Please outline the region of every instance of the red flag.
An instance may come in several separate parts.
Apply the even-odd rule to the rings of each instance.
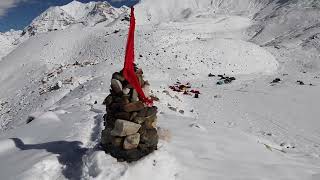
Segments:
[[[137,92],[139,95],[140,100],[141,100],[148,105],[152,105],[153,104],[152,100],[147,98],[144,93],[141,87],[138,79],[134,70],[134,40],[135,26],[135,22],[134,9],[135,8],[131,7],[131,11],[130,24],[128,36],[127,45],[126,50],[124,67],[123,71],[123,75],[125,78],[133,87]]]

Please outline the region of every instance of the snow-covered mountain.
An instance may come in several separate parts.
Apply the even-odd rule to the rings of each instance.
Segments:
[[[300,40],[305,42],[308,39],[319,33],[320,17],[319,11],[320,9],[320,2],[317,0],[308,0],[304,1],[274,1],[265,7],[254,15],[254,20],[257,22],[255,28],[256,32],[253,36],[253,40],[260,43],[264,45],[275,45],[284,41],[295,40]]]
[[[137,17],[138,21],[142,24],[149,23],[157,23],[167,21],[178,20],[193,17],[200,15],[204,15],[204,12],[211,16],[217,13],[222,14],[230,14],[248,16],[252,16],[268,5],[272,0],[211,0],[176,0],[172,1],[168,0],[157,1],[149,0],[140,0],[143,2],[137,5],[138,13]]]
[[[19,41],[20,35],[22,31],[16,31],[12,30],[10,31],[5,33],[1,33],[0,31],[0,43],[1,41],[0,50],[0,60],[1,62],[1,58],[8,54],[8,52],[9,52],[15,48],[20,42]]]
[[[143,0],[136,7],[136,61],[151,84],[152,94],[161,100],[155,104],[159,109],[158,124],[161,140],[157,151],[138,162],[130,164],[118,162],[99,148],[99,134],[103,127],[103,115],[106,108],[100,104],[109,93],[111,74],[122,69],[128,25],[128,8],[117,9],[104,2],[79,3],[75,1],[62,7],[52,7],[38,17],[25,29],[22,38],[19,32],[10,32],[0,35],[0,46],[4,51],[0,66],[0,179],[12,180],[75,179],[119,179],[126,180],[139,179],[170,180],[217,179],[222,180],[251,179],[320,180],[320,112],[318,108],[320,104],[319,4],[316,0]],[[169,87],[178,81],[189,84],[202,93],[197,98],[172,91]],[[226,84],[221,76],[236,77],[232,83]]]
[[[31,24],[25,28],[22,34],[23,35],[25,34],[34,35],[37,33],[52,31],[61,30],[66,28],[72,25],[81,23],[86,26],[93,26],[99,23],[106,21],[110,23],[116,19],[122,14],[128,12],[126,7],[119,8],[115,8],[111,6],[108,2],[96,2],[82,3],[77,1],[73,1],[65,6],[57,7],[52,7],[47,10],[34,20],[33,20]]]
[[[31,24],[26,27],[22,30],[16,31],[12,31],[4,33],[0,33],[0,60],[9,53],[16,47],[30,37],[35,35],[39,33],[43,33],[61,30],[65,29],[74,25],[87,26],[94,26],[99,23],[104,22],[107,24],[111,23],[115,21],[121,17],[128,17],[128,7],[114,8],[107,1],[101,2],[95,2],[83,3],[76,1],[72,1],[72,2],[63,6],[59,6],[51,7],[45,11],[32,21]]]
[[[215,17],[222,15],[248,17],[251,21],[250,27],[247,28],[246,32],[250,41],[263,46],[289,49],[302,48],[307,52],[302,56],[305,56],[306,66],[310,67],[312,63],[312,69],[319,69],[320,65],[317,57],[309,56],[309,50],[316,54],[320,52],[320,3],[318,0],[306,0],[302,1],[288,0],[201,0],[177,0],[173,1],[169,0],[156,1],[150,0],[141,0],[143,2],[137,5],[137,18],[139,24],[157,24],[162,22],[177,21],[207,17]],[[286,51],[294,54],[296,51]],[[290,45],[292,47],[286,47]]]
[[[186,18],[203,16],[204,14],[208,16],[213,16],[221,14],[237,15],[249,17],[255,22],[250,29],[250,35],[253,41],[262,45],[274,45],[285,40],[298,39],[304,42],[303,45],[313,39],[317,39],[319,32],[320,16],[319,12],[320,6],[320,2],[317,0],[306,0],[302,1],[286,0],[204,0],[177,0],[173,1],[167,0],[158,1],[148,0],[142,0],[142,3],[137,5],[138,12],[137,19],[140,24],[153,23],[158,23],[166,21],[178,21]],[[320,46],[312,40],[312,44],[317,48]]]

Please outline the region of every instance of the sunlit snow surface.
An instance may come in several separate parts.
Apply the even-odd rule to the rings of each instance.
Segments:
[[[164,0],[160,1],[144,0],[136,8],[138,24],[136,35],[136,62],[143,68],[146,78],[151,84],[152,93],[161,99],[154,104],[159,108],[158,120],[161,140],[157,151],[138,162],[130,164],[118,162],[98,148],[100,132],[103,128],[102,117],[106,108],[100,105],[109,92],[111,74],[122,69],[128,22],[122,20],[125,14],[120,14],[112,23],[105,21],[92,26],[88,26],[75,22],[63,30],[40,33],[30,37],[22,37],[21,44],[11,46],[12,36],[0,34],[1,41],[6,43],[0,45],[7,48],[3,53],[0,63],[0,121],[2,131],[0,135],[0,179],[26,179],[30,180],[63,179],[121,179],[126,180],[145,179],[212,180],[248,179],[316,180],[320,179],[320,131],[319,92],[320,88],[319,55],[319,31],[318,25],[319,7],[315,0],[298,4],[293,1],[249,1],[223,0],[219,1],[193,0]],[[201,94],[199,99],[173,92],[167,87],[178,81],[185,83],[190,82],[193,88],[200,90]],[[82,10],[87,14],[83,4],[75,2],[61,8],[70,12],[70,16],[80,18]],[[218,77],[208,77],[209,73],[235,76],[237,80],[227,85],[217,86]],[[45,92],[60,81],[64,84],[61,89]],[[183,114],[170,110],[167,105],[184,111]],[[269,83],[277,77],[283,80],[275,85]],[[306,85],[298,85],[297,80],[303,81]]]

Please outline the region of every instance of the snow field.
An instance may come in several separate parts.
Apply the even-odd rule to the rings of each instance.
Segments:
[[[179,180],[196,179],[259,179],[318,180],[320,172],[319,127],[318,95],[320,80],[316,78],[319,74],[314,67],[309,67],[301,57],[305,57],[298,48],[290,50],[260,47],[247,40],[246,30],[252,23],[251,19],[243,16],[217,15],[202,10],[194,12],[192,8],[197,8],[210,1],[191,1],[180,10],[164,13],[164,17],[155,17],[169,20],[186,7],[192,9],[181,14],[187,16],[192,12],[191,18],[183,19],[179,18],[172,22],[137,26],[136,41],[136,62],[143,68],[146,78],[151,84],[152,93],[161,99],[156,104],[159,108],[159,127],[162,139],[158,151],[138,162],[130,164],[118,162],[99,149],[99,141],[105,109],[101,104],[108,93],[112,73],[122,68],[127,29],[127,24],[119,19],[112,23],[105,22],[92,27],[86,27],[78,24],[61,31],[39,34],[28,39],[0,61],[0,81],[1,123],[3,130],[0,136],[0,178],[9,179],[175,179]],[[167,87],[177,82],[191,83],[193,89],[198,89],[201,93],[199,99],[173,92]],[[208,77],[208,73],[233,75],[238,79],[231,84],[217,86],[218,77]],[[165,10],[168,5],[176,6],[183,1],[159,1]],[[300,86],[295,82],[299,79],[316,86]],[[63,85],[60,89],[47,90],[60,81]],[[316,61],[317,55],[314,51],[307,51],[309,57]],[[269,84],[277,76],[283,80],[277,84]],[[29,124],[25,123],[29,116],[34,118]],[[233,1],[224,1],[225,5],[230,5]],[[304,73],[299,70],[314,70]],[[261,7],[254,3],[250,7]],[[241,7],[245,8],[249,4],[244,3]],[[173,106],[177,111],[168,108]],[[294,43],[289,47],[296,47]],[[294,56],[288,52],[295,52]]]

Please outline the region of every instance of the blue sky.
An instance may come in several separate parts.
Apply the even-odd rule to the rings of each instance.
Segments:
[[[73,0],[0,0],[0,32],[4,32],[13,29],[22,29],[29,24],[36,17],[44,11],[51,6],[60,6],[68,3]],[[130,5],[135,4],[138,0],[108,0],[113,6]],[[81,2],[99,1],[99,0],[77,0]]]

